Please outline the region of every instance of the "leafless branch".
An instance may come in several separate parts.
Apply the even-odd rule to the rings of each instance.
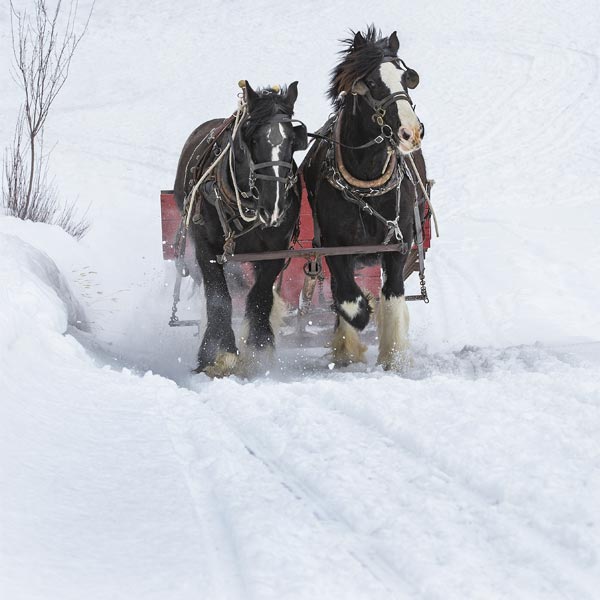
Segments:
[[[22,218],[50,222],[59,212],[58,223],[67,229],[74,216],[74,205],[69,205],[62,210],[56,199],[55,189],[47,183],[47,163],[42,154],[43,129],[52,105],[66,82],[73,56],[89,25],[94,3],[80,32],[76,33],[76,19],[78,11],[78,0],[70,0],[68,8],[64,9],[62,0],[56,0],[53,11],[49,9],[47,0],[34,0],[32,14],[25,10],[19,11],[10,0],[12,46],[13,54],[12,76],[23,91],[24,99],[17,123],[12,147],[5,150],[3,190],[4,205],[9,213]],[[85,232],[89,225],[81,223],[74,230]]]

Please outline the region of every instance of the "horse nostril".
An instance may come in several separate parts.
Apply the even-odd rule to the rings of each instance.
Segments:
[[[400,134],[403,140],[408,141],[412,138],[412,134],[409,130],[405,128],[401,128],[400,130]]]

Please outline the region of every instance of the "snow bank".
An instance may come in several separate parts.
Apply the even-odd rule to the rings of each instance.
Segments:
[[[86,327],[83,309],[72,293],[67,282],[51,259],[43,252],[14,236],[0,233],[0,278],[2,282],[0,289],[0,350],[15,352],[15,346],[24,343],[37,344],[38,338],[49,333],[64,333],[69,325],[83,329]]]
[[[162,418],[161,401],[184,393],[173,383],[150,374],[142,379],[126,370],[118,371],[99,367],[71,333],[81,332],[86,322],[80,303],[51,256],[6,230],[25,236],[65,263],[78,260],[73,250],[85,253],[83,247],[50,226],[0,219],[0,364],[0,496],[0,595],[8,600],[39,599],[164,597],[191,598],[204,586],[202,573],[194,573],[198,558],[204,551],[197,535],[198,523]]]

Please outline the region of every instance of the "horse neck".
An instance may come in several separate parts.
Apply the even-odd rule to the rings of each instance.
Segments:
[[[340,137],[342,144],[349,146],[358,146],[366,143],[377,137],[381,132],[379,126],[372,121],[373,110],[361,97],[353,96],[348,99],[343,110]],[[341,151],[342,159],[346,168],[354,177],[366,181],[374,180],[381,176],[388,159],[388,144],[380,143],[361,150],[351,150],[342,146]]]

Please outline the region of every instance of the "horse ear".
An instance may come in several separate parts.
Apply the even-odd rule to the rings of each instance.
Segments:
[[[246,99],[249,107],[251,107],[258,98],[259,97],[258,95],[253,89],[247,80],[245,81]]]
[[[414,69],[408,68],[404,75],[405,81],[406,86],[410,89],[416,88],[419,83],[420,79],[418,74]]]
[[[286,95],[286,99],[292,108],[297,100],[298,94],[298,81],[294,81],[293,83],[289,84]]]
[[[388,42],[389,47],[391,51],[394,55],[396,55],[399,49],[399,42],[398,38],[397,33],[395,30],[390,36]]]
[[[360,31],[355,34],[352,47],[354,51],[358,49],[366,44],[366,40],[364,38],[361,32]]]

